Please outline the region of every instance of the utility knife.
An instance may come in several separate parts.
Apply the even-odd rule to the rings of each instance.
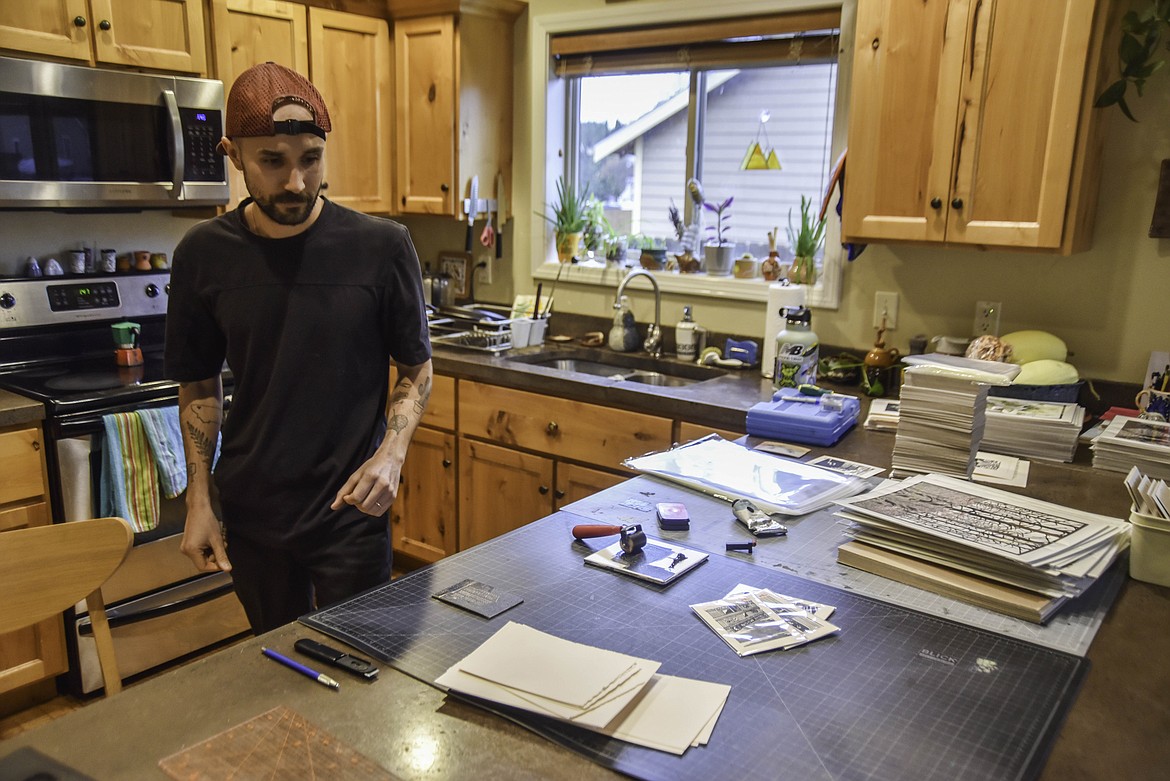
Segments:
[[[372,680],[377,677],[379,670],[369,662],[323,644],[303,637],[294,643],[294,648],[301,653],[364,678]]]

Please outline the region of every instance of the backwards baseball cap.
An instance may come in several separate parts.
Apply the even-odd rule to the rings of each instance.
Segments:
[[[295,71],[273,62],[267,62],[249,68],[239,75],[230,90],[226,106],[225,135],[230,138],[239,137],[268,136],[279,134],[295,135],[311,133],[323,139],[332,128],[328,110],[322,97],[314,85]],[[273,121],[273,112],[286,103],[294,103],[307,109],[313,117],[313,121],[293,120]]]

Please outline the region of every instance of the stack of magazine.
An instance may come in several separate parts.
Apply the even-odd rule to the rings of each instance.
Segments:
[[[985,426],[982,449],[993,453],[1064,462],[1073,462],[1086,410],[1076,404],[1021,400],[991,396],[987,401]]]
[[[1114,418],[1103,432],[1093,441],[1093,465],[1102,469],[1125,473],[1135,466],[1150,477],[1170,480],[1170,423],[1140,418],[1118,416]]]
[[[840,516],[851,521],[848,533],[853,539],[838,550],[838,562],[1039,624],[1045,621],[1066,601],[1081,594],[1099,578],[1129,543],[1129,524],[1123,520],[1089,513],[940,475],[929,474],[882,486],[867,494],[840,501]]]
[[[984,383],[932,371],[929,366],[912,366],[905,371],[900,397],[897,432],[891,460],[891,473],[895,478],[932,471],[966,477],[971,476],[984,431],[986,406],[989,386]]]

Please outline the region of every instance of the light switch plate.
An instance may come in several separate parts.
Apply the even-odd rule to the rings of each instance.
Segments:
[[[873,328],[882,328],[882,319],[884,314],[886,320],[885,325],[887,330],[896,330],[898,317],[899,296],[898,292],[884,292],[880,291],[875,293],[875,302],[873,322]]]

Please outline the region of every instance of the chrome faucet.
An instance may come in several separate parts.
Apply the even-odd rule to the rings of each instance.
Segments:
[[[628,284],[637,277],[642,276],[648,279],[653,288],[655,300],[655,322],[648,327],[645,341],[643,345],[644,350],[655,358],[660,358],[662,354],[662,342],[660,324],[661,296],[660,288],[654,276],[644,269],[635,269],[627,274],[625,278],[620,282],[616,292],[614,305],[615,309],[620,308],[623,294]]]

